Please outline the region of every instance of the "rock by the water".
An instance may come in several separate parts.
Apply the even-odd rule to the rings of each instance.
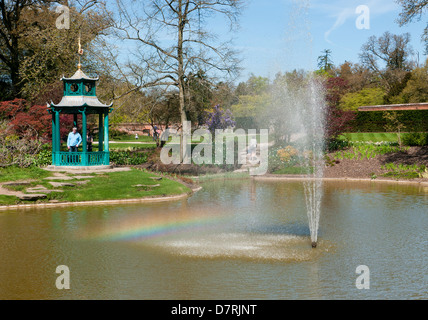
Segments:
[[[71,183],[67,183],[55,182],[48,182],[54,187],[75,187],[75,184]]]
[[[36,201],[42,199],[46,199],[47,197],[47,195],[45,194],[25,194],[17,196],[20,200],[31,201]]]
[[[28,182],[6,182],[8,183],[4,183],[3,186],[9,187],[24,186],[28,186],[31,184]]]
[[[61,193],[65,191],[61,190],[57,190],[42,188],[30,188],[26,190],[26,192],[31,193],[41,193],[39,192],[48,193],[57,192]]]
[[[75,179],[72,177],[65,176],[62,176],[58,177],[52,177],[44,178],[44,180],[55,181],[66,181]]]
[[[75,184],[78,185],[85,185],[90,182],[89,180],[85,180],[83,181],[76,181]]]
[[[151,177],[150,179],[157,181],[160,181],[164,178],[160,177]]]
[[[74,176],[72,177],[79,180],[82,179],[91,179],[95,177],[93,176]]]
[[[160,184],[152,185],[143,185],[139,184],[141,185],[135,185],[132,187],[141,188],[143,187],[150,188],[160,187]]]

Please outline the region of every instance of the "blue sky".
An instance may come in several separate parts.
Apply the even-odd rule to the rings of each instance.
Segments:
[[[424,47],[420,39],[422,32],[426,25],[426,20],[415,22],[401,28],[396,21],[402,8],[393,0],[255,0],[250,0],[240,19],[240,29],[234,35],[234,44],[241,52],[243,60],[242,65],[243,69],[240,79],[245,81],[251,73],[262,76],[272,77],[279,71],[289,71],[295,69],[316,69],[317,59],[323,49],[330,49],[332,53],[332,59],[335,64],[339,65],[346,61],[359,62],[359,55],[362,46],[371,35],[379,37],[386,31],[396,34],[410,33],[412,38],[412,46],[415,52],[419,52],[419,58],[422,63],[427,58],[423,55]],[[370,10],[370,30],[358,29],[356,23],[360,14],[355,13],[359,5],[366,5]]]
[[[396,34],[410,33],[413,50],[419,53],[419,60],[422,64],[426,58],[423,53],[424,45],[421,41],[421,36],[426,25],[426,17],[419,22],[415,21],[403,27],[396,22],[402,9],[394,0],[246,0],[247,4],[240,18],[240,28],[231,34],[223,19],[216,17],[208,18],[206,28],[219,36],[219,40],[227,40],[234,37],[233,46],[240,51],[242,72],[236,82],[246,81],[251,74],[272,78],[279,72],[291,71],[295,69],[317,70],[317,58],[325,48],[331,50],[333,63],[338,66],[346,61],[358,63],[362,45],[373,35],[379,37],[386,31]],[[360,6],[366,6],[370,11],[370,29],[358,29],[356,23],[360,15],[355,10]],[[142,11],[141,6],[144,2],[129,0],[124,0],[129,10],[137,15]],[[125,42],[120,44],[125,61],[135,50],[135,43]],[[171,41],[171,36],[164,34],[159,37],[166,41]],[[133,11],[131,5],[137,6]]]

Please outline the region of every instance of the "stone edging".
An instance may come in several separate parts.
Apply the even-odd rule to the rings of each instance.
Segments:
[[[306,177],[288,176],[254,176],[253,179],[258,180],[275,180],[282,181],[280,180],[295,181],[311,181],[315,180],[330,181],[353,182],[366,182],[387,183],[402,184],[413,185],[428,186],[428,181],[420,181],[414,182],[416,181],[398,180],[375,179],[361,178],[310,178]]]
[[[174,201],[184,199],[192,195],[187,193],[179,195],[163,197],[149,198],[132,199],[112,200],[89,201],[77,202],[48,203],[26,204],[22,205],[18,205],[0,206],[0,211],[23,209],[46,208],[62,207],[79,206],[88,206],[111,205],[123,204],[144,203],[154,203],[161,202]],[[195,192],[200,190],[196,190]]]

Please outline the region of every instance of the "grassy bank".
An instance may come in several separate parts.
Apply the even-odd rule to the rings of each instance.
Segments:
[[[37,167],[24,168],[10,167],[0,168],[0,183],[12,181],[26,180],[41,179],[48,177],[53,174]]]
[[[46,178],[54,174],[37,168],[31,169],[8,168],[10,169],[0,169],[0,176],[1,182],[5,182],[23,180],[31,180],[30,185],[24,186],[8,186],[7,189],[13,192],[19,192],[28,193],[25,191],[29,188],[42,186],[49,190],[59,190],[63,192],[56,192],[48,193],[46,199],[38,200],[40,202],[49,202],[49,201],[70,202],[112,200],[137,199],[141,198],[170,196],[183,194],[192,192],[189,188],[178,182],[165,178],[158,180],[150,179],[158,177],[154,174],[149,172],[133,169],[131,171],[106,173],[100,174],[84,174],[89,178],[81,178],[72,174],[65,174],[72,180],[60,181],[72,184],[75,186],[53,187]],[[15,196],[0,195],[0,205],[7,205],[35,203],[31,201],[21,201]],[[83,181],[88,181],[87,183],[79,184]]]
[[[396,133],[387,133],[383,132],[385,133],[345,133],[340,137],[349,140],[347,141],[356,142],[394,142],[394,143],[398,142],[398,138]]]

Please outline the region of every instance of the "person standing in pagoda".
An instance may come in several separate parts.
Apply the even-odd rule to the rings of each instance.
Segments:
[[[82,139],[81,135],[77,132],[77,128],[75,126],[72,131],[71,133],[70,131],[67,141],[67,145],[69,152],[77,152],[78,150],[78,148],[82,141]]]

